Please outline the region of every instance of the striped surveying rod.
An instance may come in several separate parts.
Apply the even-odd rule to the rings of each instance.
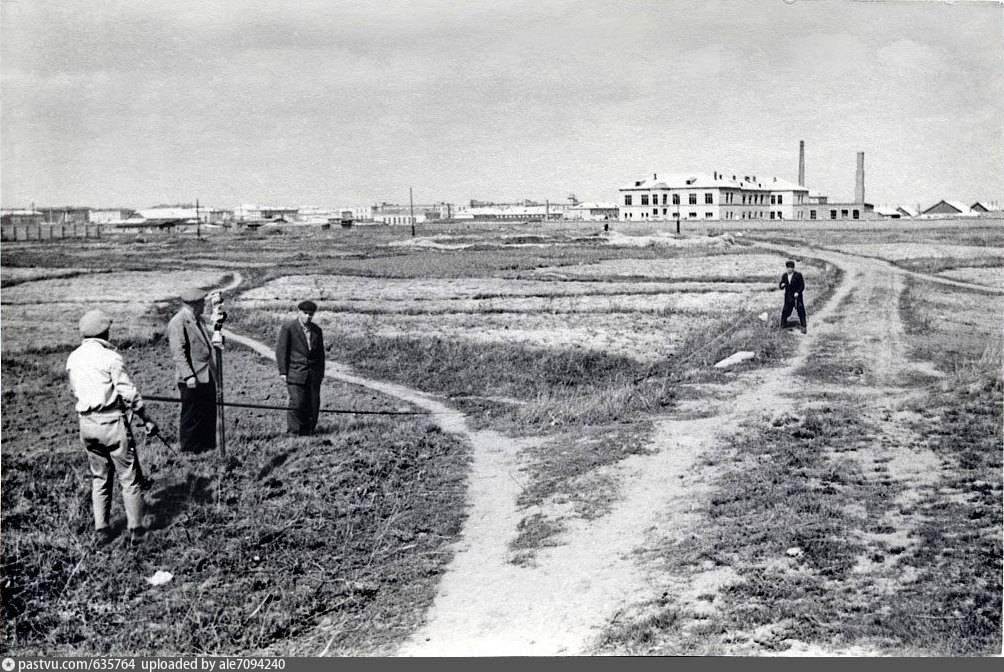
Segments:
[[[211,319],[213,324],[212,344],[215,352],[216,412],[216,436],[220,457],[226,457],[226,446],[223,355],[224,351],[224,338],[221,331],[223,323],[226,319],[226,314],[222,309],[224,299],[218,290],[210,294],[209,298],[211,303],[212,309]]]

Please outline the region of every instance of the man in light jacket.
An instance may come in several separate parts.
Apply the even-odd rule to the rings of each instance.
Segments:
[[[76,399],[75,409],[79,416],[80,440],[86,452],[92,477],[92,505],[97,541],[103,544],[113,540],[109,522],[113,487],[116,473],[121,484],[123,501],[132,544],[139,543],[144,537],[142,492],[145,482],[136,453],[129,416],[139,417],[149,436],[157,435],[158,427],[148,416],[141,396],[125,370],[123,358],[108,340],[112,319],[101,310],[91,310],[81,317],[79,325],[83,343],[68,356],[66,367],[71,388]]]
[[[181,399],[181,407],[179,423],[179,443],[182,452],[200,453],[213,450],[216,446],[216,377],[215,354],[209,331],[202,320],[206,293],[202,289],[191,288],[183,291],[180,297],[183,303],[182,308],[173,316],[168,325],[168,338]]]
[[[322,330],[312,321],[318,305],[308,300],[298,304],[298,317],[284,323],[280,329],[276,347],[276,360],[281,378],[287,385],[290,409],[287,414],[288,432],[300,435],[309,435],[315,432],[320,406],[320,389],[324,374],[325,358]]]

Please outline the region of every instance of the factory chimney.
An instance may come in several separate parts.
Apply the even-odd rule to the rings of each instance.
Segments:
[[[865,186],[864,163],[864,152],[857,152],[857,159],[856,180],[855,193],[855,203],[865,203]]]
[[[804,186],[805,182],[805,163],[804,140],[800,140],[799,143],[798,183],[799,186]]]

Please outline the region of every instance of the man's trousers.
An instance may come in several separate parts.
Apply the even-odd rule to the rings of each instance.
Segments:
[[[141,491],[142,476],[140,471],[131,430],[123,415],[119,414],[117,419],[109,419],[106,414],[95,419],[80,415],[80,438],[87,455],[92,478],[92,506],[96,529],[108,528],[114,480],[117,473],[120,482],[128,527],[134,529],[142,526],[143,502]]]
[[[289,399],[289,409],[287,413],[288,432],[300,435],[308,435],[313,434],[316,428],[320,406],[320,399],[321,377],[311,373],[304,384],[297,384],[287,383]]]
[[[787,326],[787,321],[794,309],[797,313],[801,327],[806,327],[806,314],[801,293],[797,298],[786,294],[785,301],[781,317],[781,327]]]
[[[189,388],[183,383],[178,384],[181,400],[181,407],[179,425],[179,443],[182,452],[200,453],[214,450],[216,446],[216,387],[211,379],[208,383],[198,383],[195,388]]]

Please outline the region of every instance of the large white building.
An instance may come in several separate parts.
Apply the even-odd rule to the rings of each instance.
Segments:
[[[775,177],[759,178],[753,174],[728,173],[715,171],[711,173],[653,173],[651,177],[620,188],[620,219],[624,221],[737,220],[818,220],[871,219],[877,218],[872,205],[865,202],[864,152],[857,152],[854,201],[833,203],[825,196],[804,186],[805,152],[804,142],[799,142],[798,183]]]
[[[811,191],[806,187],[780,178],[759,178],[753,175],[713,173],[682,173],[664,174],[654,173],[651,177],[620,188],[620,219],[627,221],[721,220],[822,219],[830,218],[826,197]],[[863,205],[851,209],[845,217],[838,216],[833,218],[861,218],[864,209]]]

